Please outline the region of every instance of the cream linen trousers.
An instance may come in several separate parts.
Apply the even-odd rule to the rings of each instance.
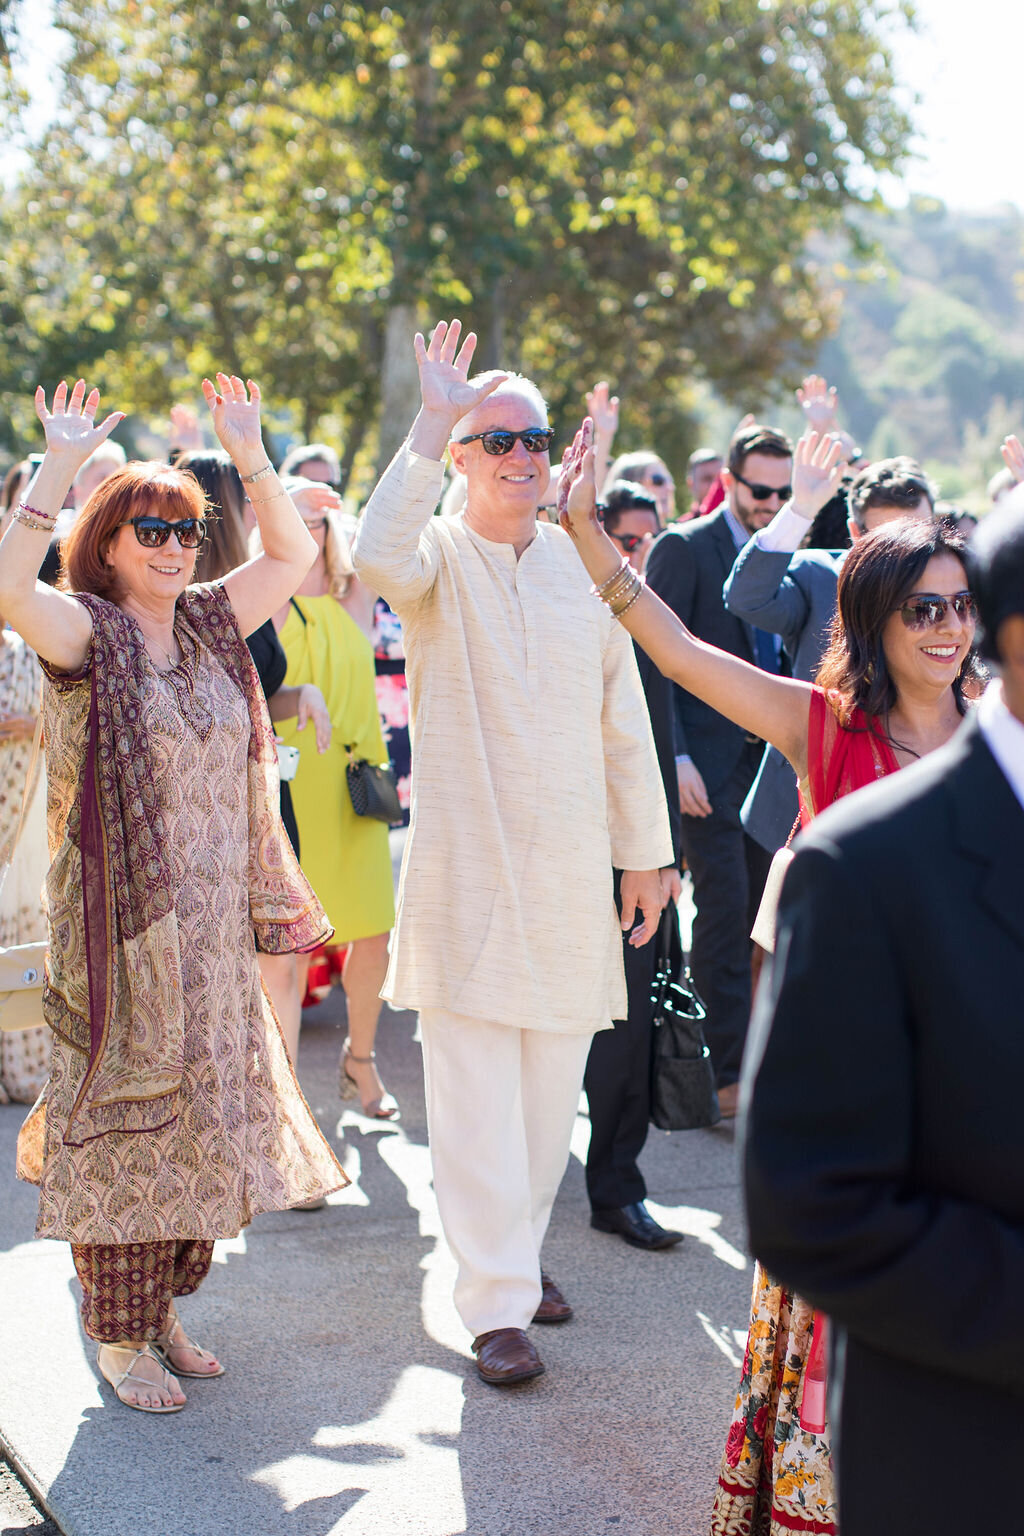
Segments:
[[[427,1113],[435,1192],[445,1236],[459,1266],[453,1299],[461,1319],[474,1338],[497,1328],[528,1328],[541,1300],[540,1252],[558,1187],[564,1174],[592,1034],[556,1033],[506,1026],[435,1009],[420,1011]]]

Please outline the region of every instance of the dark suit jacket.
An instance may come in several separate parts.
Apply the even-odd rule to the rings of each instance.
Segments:
[[[833,1376],[842,1536],[982,1531],[1014,1528],[1001,1468],[1015,1467],[1024,1451],[1024,811],[972,721],[944,749],[825,812],[802,838],[783,887],[776,952],[759,996],[743,1080],[751,1103],[746,1127],[745,1172],[751,1246],[769,1269],[829,1314],[837,1324],[839,1369]]]
[[[751,628],[726,610],[721,591],[738,552],[722,510],[708,516],[669,528],[653,545],[646,569],[647,584],[679,617],[695,636],[752,663],[755,659]],[[710,798],[727,781],[739,761],[746,739],[744,731],[695,696],[674,685],[676,708],[676,751],[690,755],[702,776]]]
[[[836,606],[837,578],[846,550],[801,550],[792,554],[763,551],[752,539],[738,555],[722,592],[727,607],[738,619],[780,636],[793,676],[809,682],[814,680],[828,639],[828,631]],[[770,852],[784,844],[795,822],[798,805],[794,768],[776,748],[768,746],[741,816],[747,832]]]

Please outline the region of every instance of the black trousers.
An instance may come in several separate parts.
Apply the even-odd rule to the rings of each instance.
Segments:
[[[653,939],[639,950],[624,942],[624,962],[628,1001],[628,1018],[615,1021],[613,1029],[598,1032],[593,1039],[584,1078],[591,1123],[591,1137],[586,1166],[587,1189],[592,1209],[612,1209],[644,1200],[647,1189],[637,1161],[647,1138],[650,1108],[650,1076],[653,1026],[651,996],[655,965],[656,943]],[[618,904],[621,874],[615,871],[615,897]]]
[[[682,815],[682,848],[692,879],[696,912],[690,958],[692,977],[707,1009],[705,1031],[719,1088],[738,1081],[751,1008],[751,929],[763,892],[772,855],[744,832],[739,814],[760,762],[764,744],[748,743],[729,781],[709,797],[714,811],[706,818]]]

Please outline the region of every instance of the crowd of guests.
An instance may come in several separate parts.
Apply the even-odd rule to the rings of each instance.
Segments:
[[[339,457],[324,443],[294,447],[276,469],[262,442],[259,388],[220,373],[203,387],[217,450],[184,407],[173,412],[169,462],[129,463],[83,383],[35,398],[47,452],[12,468],[3,486],[1,746],[8,770],[0,935],[7,945],[49,935],[44,1028],[3,1038],[3,1087],[34,1106],[19,1141],[20,1171],[40,1184],[39,1235],[70,1241],[101,1373],[127,1407],[165,1413],[185,1406],[181,1379],[220,1375],[224,1367],[185,1333],[174,1302],[202,1283],[216,1238],[232,1236],[260,1210],[318,1207],[346,1179],[305,1104],[295,1075],[302,1011],[321,963],[344,987],[348,1026],[338,1085],[371,1118],[399,1116],[374,1062],[381,1000],[419,1012],[435,1195],[458,1270],[455,1297],[483,1381],[506,1388],[544,1372],[529,1326],[567,1322],[573,1308],[540,1257],[583,1086],[592,1124],[586,1176],[593,1228],[650,1251],[683,1241],[651,1216],[639,1163],[650,1117],[654,933],[689,873],[695,910],[690,955],[724,1118],[748,1100],[747,1184],[755,1269],[748,1343],[711,1522],[712,1533],[838,1530],[832,1403],[851,1404],[842,1529],[894,1530],[861,1491],[869,1454],[856,1412],[871,1390],[914,1392],[895,1372],[924,1364],[942,1377],[933,1395],[1010,1390],[981,1338],[944,1361],[929,1359],[909,1293],[927,1283],[929,1209],[942,1204],[988,1207],[984,1180],[947,1180],[939,1145],[947,1121],[968,1148],[969,1106],[922,1120],[917,1050],[938,1057],[925,1088],[943,1100],[941,1041],[926,1040],[950,954],[934,933],[919,962],[886,927],[886,895],[956,848],[936,763],[1001,797],[1003,837],[1020,842],[1024,666],[1024,447],[1009,437],[983,530],[950,511],[910,457],[868,463],[839,421],[836,391],[813,375],[797,391],[806,429],[795,446],[783,430],[747,416],[726,445],[690,455],[683,507],[665,459],[651,448],[613,455],[619,402],[601,381],[553,485],[547,405],[535,383],[513,373],[470,374],[475,341],[456,320],[414,340],[423,400],[406,442],[357,518],[346,510]],[[357,813],[346,770],[392,759],[408,835],[396,917],[387,824]],[[1022,956],[991,944],[992,996],[1012,996]],[[1019,890],[1003,886],[1001,918],[1024,936]],[[844,1220],[878,1271],[852,1301],[860,1262]],[[889,1302],[881,1271],[904,1262],[909,1270]],[[855,881],[891,868],[869,905]],[[1012,1188],[992,1221],[1019,1221]],[[914,819],[940,830],[914,853]],[[870,1104],[882,1072],[886,1126]],[[840,1052],[830,1008],[850,1023]],[[828,1359],[829,1317],[845,1349]],[[567,904],[571,923],[537,922]],[[746,1038],[757,991],[757,1042]]]

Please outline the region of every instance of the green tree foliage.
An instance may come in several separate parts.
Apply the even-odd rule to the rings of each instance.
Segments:
[[[836,336],[825,344],[819,360],[822,370],[839,387],[844,419],[873,455],[901,452],[917,456],[931,468],[951,496],[967,495],[975,508],[984,505],[983,484],[1000,467],[999,442],[1006,433],[1024,429],[1024,215],[1009,205],[985,214],[956,213],[933,199],[917,199],[905,210],[861,219],[861,232],[878,254],[867,267],[836,260],[842,317]]]
[[[497,0],[398,0],[390,7],[321,0],[57,0],[57,20],[73,40],[63,108],[5,218],[0,304],[10,345],[0,368],[2,392],[21,391],[40,373],[87,371],[121,400],[154,412],[217,363],[257,375],[300,433],[340,427],[350,459],[382,419],[382,440],[405,428],[403,403],[385,365],[389,332],[406,335],[415,320],[460,311],[481,334],[480,365],[525,368],[541,381],[558,415],[574,418],[593,379],[608,375],[626,402],[626,437],[653,436],[676,465],[688,448],[687,391],[700,378],[738,404],[790,383],[819,345],[826,325],[805,240],[864,196],[871,174],[898,162],[908,127],[893,98],[890,60],[877,34],[885,0],[728,0]]]

